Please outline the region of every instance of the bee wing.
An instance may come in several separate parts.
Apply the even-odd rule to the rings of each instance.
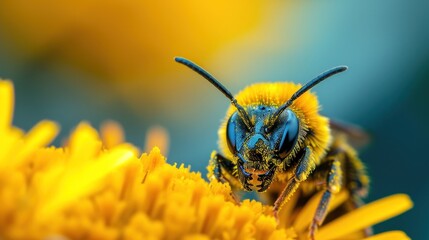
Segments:
[[[339,134],[345,134],[351,145],[355,147],[361,147],[369,143],[371,138],[369,134],[364,130],[360,127],[349,123],[346,123],[330,119],[330,127],[334,135]]]

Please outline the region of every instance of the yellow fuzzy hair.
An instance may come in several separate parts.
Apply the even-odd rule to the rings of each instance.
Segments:
[[[316,95],[308,91],[295,100],[289,108],[296,114],[300,123],[301,129],[312,131],[312,134],[307,135],[305,139],[301,138],[298,143],[300,146],[307,146],[311,149],[310,161],[311,171],[317,165],[325,154],[331,140],[329,124],[329,120],[319,114],[319,105]],[[279,82],[277,83],[259,83],[248,86],[235,96],[239,104],[244,107],[262,105],[278,107],[286,102],[302,85],[288,82]],[[231,115],[237,110],[232,104],[227,111],[226,116],[220,127],[218,132],[219,138],[219,148],[225,157],[235,162],[235,158],[228,148],[226,136],[226,125]],[[306,175],[310,174],[307,171]]]

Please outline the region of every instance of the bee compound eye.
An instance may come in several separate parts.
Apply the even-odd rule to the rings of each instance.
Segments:
[[[296,116],[292,111],[288,110],[287,111],[287,119],[285,123],[284,122],[285,126],[282,136],[278,149],[279,157],[283,158],[287,157],[293,149],[294,148],[298,138],[299,132],[299,122]]]
[[[236,152],[236,134],[237,116],[237,112],[233,113],[235,114],[232,114],[228,121],[226,128],[226,137],[228,146],[231,152],[234,153]]]

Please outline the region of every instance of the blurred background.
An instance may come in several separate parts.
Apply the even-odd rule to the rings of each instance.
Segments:
[[[322,105],[324,115],[361,126],[371,134],[372,142],[361,150],[361,157],[366,164],[372,180],[369,201],[400,192],[410,194],[416,206],[409,212],[375,227],[376,232],[401,228],[415,239],[429,239],[429,187],[427,175],[429,160],[425,150],[429,142],[429,115],[427,90],[429,86],[429,1],[369,1],[269,1],[221,0],[211,2],[192,0],[177,1],[93,0],[58,1],[38,0],[1,0],[0,5],[0,76],[14,80],[16,91],[16,102],[14,124],[26,130],[42,119],[53,119],[62,125],[62,133],[55,144],[59,144],[81,120],[86,120],[98,128],[103,121],[111,119],[123,124],[128,141],[144,149],[146,132],[156,126],[162,126],[170,136],[169,149],[162,149],[168,156],[168,161],[189,164],[196,170],[204,171],[212,150],[217,149],[217,130],[228,106],[228,100],[218,91],[197,74],[174,62],[173,56],[187,57],[210,71],[234,93],[254,82],[269,81],[292,81],[304,83],[324,70],[337,65],[348,65],[350,70],[314,88]]]

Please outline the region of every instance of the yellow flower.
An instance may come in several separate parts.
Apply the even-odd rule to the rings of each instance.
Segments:
[[[307,237],[307,229],[317,203],[316,197],[299,210],[293,209],[293,200],[282,210],[279,224],[273,216],[272,208],[254,200],[245,200],[237,205],[232,197],[230,186],[215,181],[208,182],[202,178],[200,173],[191,171],[189,167],[168,164],[158,148],[153,148],[150,153],[139,156],[138,151],[134,146],[122,141],[123,133],[117,125],[111,124],[102,129],[103,137],[87,123],[81,123],[72,133],[65,146],[61,147],[48,146],[58,132],[58,125],[49,121],[43,121],[26,133],[11,125],[13,106],[13,87],[10,81],[0,81],[0,239],[196,239],[303,239]],[[399,194],[382,199],[351,212],[321,227],[316,235],[317,239],[360,239],[360,230],[401,213],[412,207],[412,203],[408,196]],[[391,239],[408,239],[404,232],[393,231],[366,238],[370,240]],[[340,193],[333,201],[329,208],[333,209],[347,199],[347,193]]]

